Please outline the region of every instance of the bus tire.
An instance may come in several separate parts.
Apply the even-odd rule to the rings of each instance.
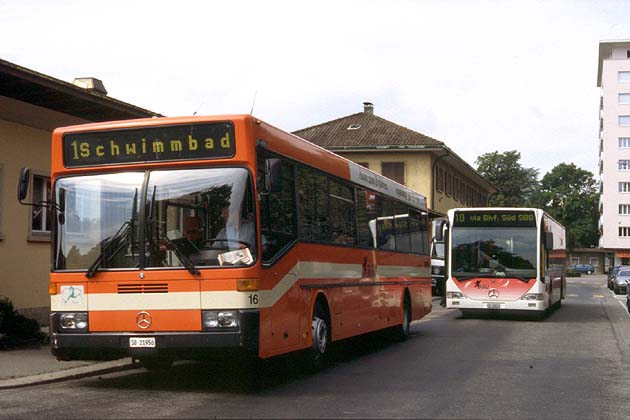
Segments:
[[[307,366],[309,370],[316,371],[320,370],[326,365],[328,352],[331,340],[330,315],[326,305],[321,301],[317,301],[313,312],[311,325],[312,329],[312,343],[311,347],[307,352]]]
[[[403,341],[407,340],[410,334],[411,312],[411,306],[409,296],[407,292],[405,293],[402,310],[402,323],[394,327],[393,332],[394,339],[397,341]]]

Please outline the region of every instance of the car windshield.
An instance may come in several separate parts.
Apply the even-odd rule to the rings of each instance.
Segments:
[[[55,186],[55,198],[64,211],[59,213],[54,246],[54,269],[59,270],[88,270],[89,275],[101,269],[183,267],[194,273],[199,266],[239,266],[251,264],[256,257],[256,237],[252,184],[248,171],[242,168],[214,168],[212,169],[168,170],[145,172],[130,172],[69,177],[58,180]]]
[[[453,230],[451,243],[452,259],[452,271],[454,276],[460,278],[479,276],[502,277],[508,276],[528,278],[536,277],[537,257],[537,232],[535,227],[502,227],[498,228],[484,227],[461,227]]]
[[[618,274],[619,277],[626,277],[630,276],[630,271],[620,271]]]

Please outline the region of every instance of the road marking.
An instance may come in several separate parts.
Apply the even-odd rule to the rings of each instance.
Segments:
[[[595,298],[604,298],[604,295],[597,294],[593,294],[592,297]]]

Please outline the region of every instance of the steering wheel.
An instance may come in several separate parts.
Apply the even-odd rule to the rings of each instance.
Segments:
[[[211,239],[204,242],[204,248],[214,250],[221,250],[225,248],[229,248],[229,244],[239,244],[238,248],[243,248],[241,247],[247,248],[251,246],[248,243],[243,241],[230,239],[220,239],[214,238],[216,239]],[[215,245],[217,242],[226,244],[223,246],[217,246]]]

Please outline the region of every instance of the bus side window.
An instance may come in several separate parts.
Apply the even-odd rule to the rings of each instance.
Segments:
[[[355,189],[356,200],[357,228],[358,229],[357,242],[359,246],[370,248],[374,248],[375,246],[373,238],[374,238],[376,234],[373,235],[370,226],[370,221],[373,221],[374,226],[373,227],[375,230],[375,223],[376,215],[374,202],[375,200],[375,193],[358,188]]]
[[[356,240],[355,208],[354,196],[352,188],[335,180],[329,180],[330,193],[329,197],[330,213],[330,223],[332,231],[332,242],[337,244],[350,245],[354,245]]]
[[[279,191],[259,195],[260,204],[261,222],[262,259],[263,263],[269,262],[289,244],[297,238],[296,216],[295,209],[295,193],[293,169],[293,165],[286,161],[282,161],[280,172],[281,186]],[[259,156],[257,181],[259,191],[264,191],[264,182],[265,158]]]
[[[396,251],[396,239],[394,225],[393,201],[380,195],[377,195],[376,200],[377,217],[376,230],[376,236],[377,248],[387,250]]]

